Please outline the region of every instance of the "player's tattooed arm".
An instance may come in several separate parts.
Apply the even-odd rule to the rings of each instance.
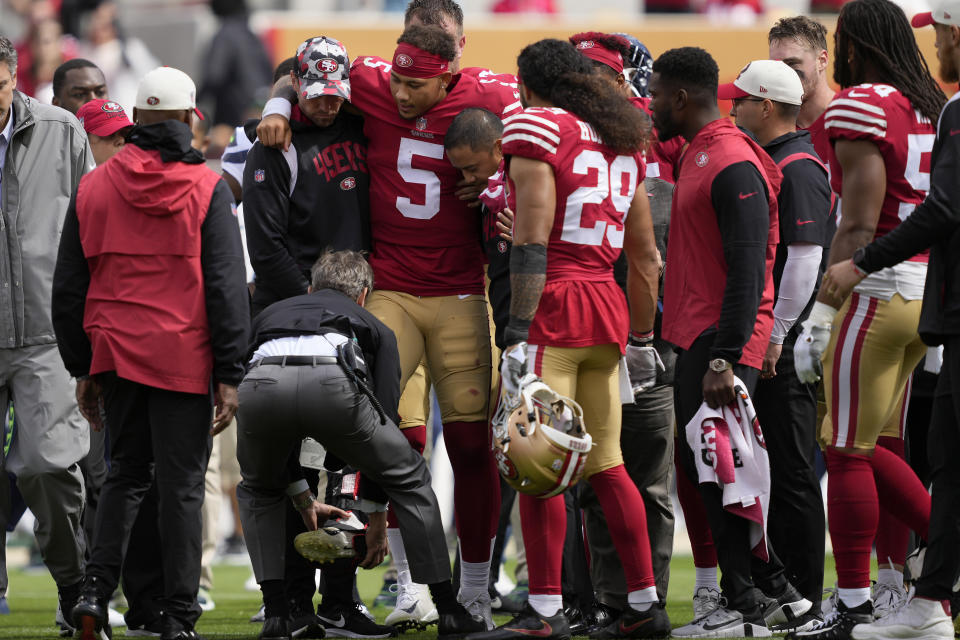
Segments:
[[[505,333],[507,343],[512,344],[526,340],[529,327],[536,313],[546,280],[547,246],[553,224],[556,201],[555,179],[552,167],[544,162],[515,155],[511,160],[509,171],[515,188],[517,207],[514,229],[515,242],[510,257],[511,289],[511,305],[510,318]]]
[[[269,97],[272,98],[282,98],[287,100],[293,104],[297,104],[297,96],[296,91],[293,86],[291,75],[286,75],[279,78],[275,84],[274,84]]]

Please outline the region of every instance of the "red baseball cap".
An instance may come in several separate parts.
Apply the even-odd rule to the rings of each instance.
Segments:
[[[82,105],[77,113],[77,117],[87,133],[103,137],[108,137],[120,130],[135,125],[127,117],[122,106],[113,100],[96,99]]]

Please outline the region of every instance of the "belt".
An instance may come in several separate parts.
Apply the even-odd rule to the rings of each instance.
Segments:
[[[265,357],[254,363],[254,366],[267,365],[296,366],[312,366],[324,364],[337,364],[338,360],[336,356],[316,356],[294,355],[289,355],[285,356],[271,356]]]

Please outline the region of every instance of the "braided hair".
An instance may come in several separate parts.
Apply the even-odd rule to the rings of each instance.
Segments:
[[[910,24],[901,8],[888,0],[855,0],[844,5],[840,13],[835,34],[834,80],[844,89],[864,82],[864,68],[868,60],[884,82],[896,87],[923,116],[935,123],[947,99],[942,90],[932,77],[928,66],[916,43]],[[846,53],[851,44],[856,65],[852,66]]]
[[[592,63],[570,43],[555,39],[545,39],[524,47],[518,58],[518,75],[524,86],[555,106],[569,111],[592,126],[606,145],[621,153],[633,153],[644,148],[651,132],[651,121],[641,110],[635,107],[610,84],[595,73]]]

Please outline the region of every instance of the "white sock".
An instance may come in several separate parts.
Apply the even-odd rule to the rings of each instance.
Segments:
[[[649,610],[654,602],[658,602],[658,598],[655,585],[647,588],[629,592],[628,597],[628,603],[631,608],[641,612]]]
[[[838,594],[840,599],[848,609],[856,607],[870,600],[870,587],[862,588],[838,588]]]
[[[880,568],[878,571],[878,583],[881,583],[903,589],[903,572],[892,568]]]
[[[490,555],[486,562],[467,562],[463,560],[462,549],[461,544],[460,559],[461,574],[460,581],[460,596],[463,603],[476,597],[479,595],[488,591],[489,578],[490,574]],[[492,553],[493,540],[491,543],[491,557]]]
[[[718,588],[717,567],[695,567],[695,580],[694,591],[702,587],[705,587],[714,590]]]
[[[409,586],[412,581],[409,571],[409,564],[406,555],[401,534],[399,528],[387,528],[387,535],[389,551],[398,574],[398,586],[403,587]]]
[[[530,594],[528,597],[529,604],[539,615],[546,617],[551,617],[556,615],[562,608],[562,595],[550,595]]]

